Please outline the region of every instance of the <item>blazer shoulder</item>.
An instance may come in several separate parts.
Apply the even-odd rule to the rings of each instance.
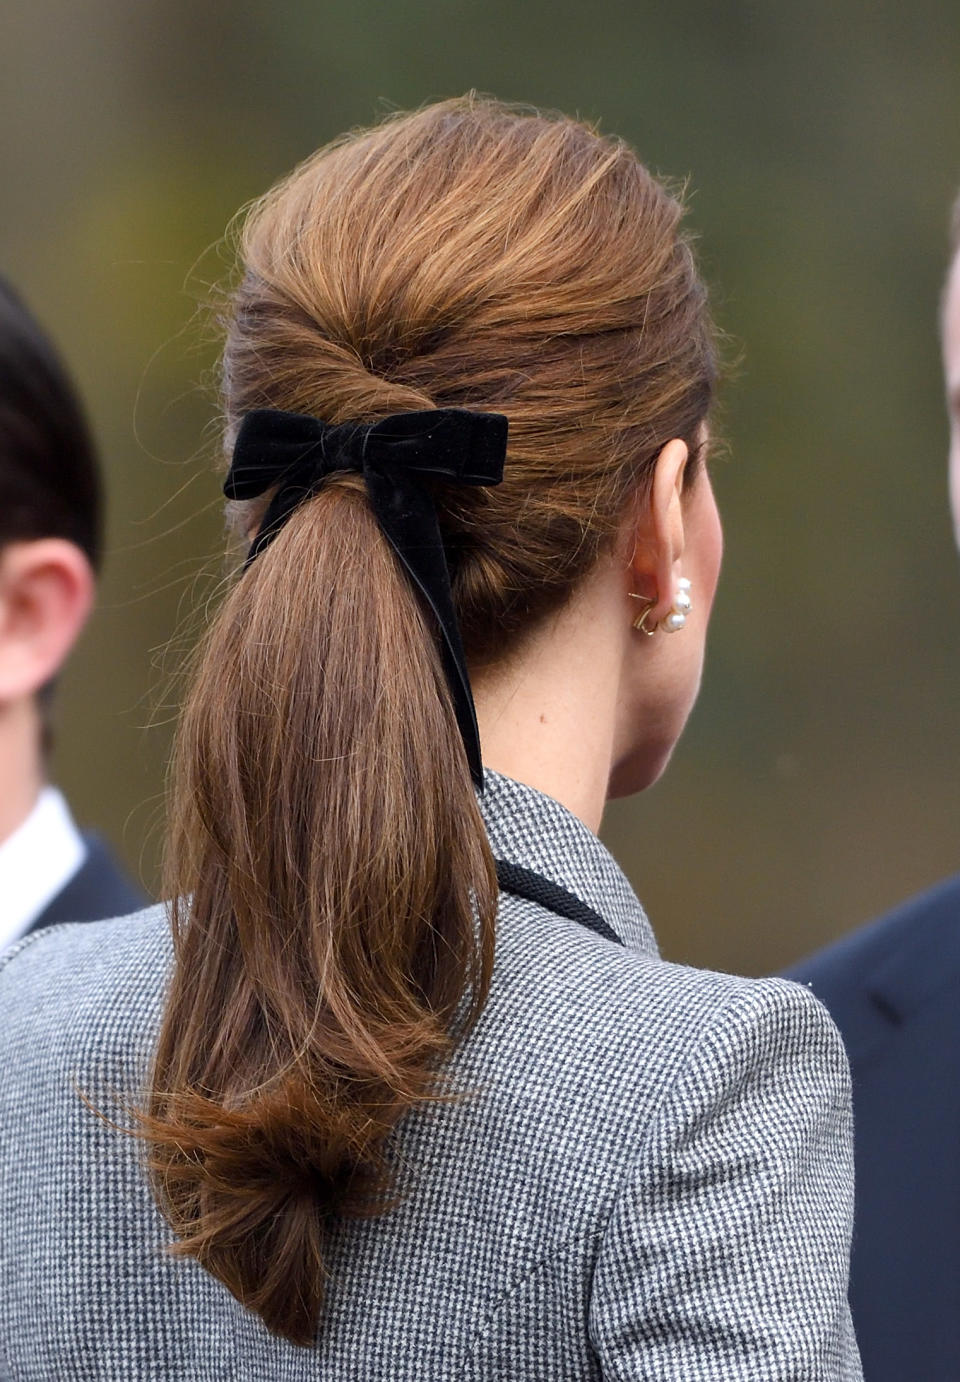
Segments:
[[[736,1358],[749,1376],[861,1377],[845,1294],[853,1201],[852,1125],[849,1072],[840,1038],[829,1017],[808,990],[784,981],[760,980],[737,984],[712,1022],[704,1025],[660,1103],[606,1225],[592,1288],[590,1324],[605,1376],[721,1377],[720,1358]]]
[[[735,977],[664,962],[654,948],[640,949],[608,939],[578,921],[558,914],[542,903],[502,894],[499,912],[493,998],[495,1003],[519,1001],[539,1008],[547,1001],[560,1026],[572,1031],[580,1029],[589,1014],[589,1027],[595,1030],[609,1025],[630,1032],[627,1016],[633,1008],[659,1009],[661,999],[679,1017],[682,1010],[712,1008],[723,1001],[728,988],[746,982]]]
[[[742,1050],[745,1059],[777,1062],[779,1034],[797,1031],[814,1043],[838,1041],[828,1015],[807,989],[784,979],[754,979],[667,962],[658,956],[611,943],[575,924],[525,906],[502,927],[491,1004],[480,1025],[480,1036],[489,1030],[517,1056],[511,1078],[523,1079],[529,1065],[563,1080],[572,1069],[589,1076],[594,1099],[621,1108],[654,1104],[687,1062],[706,1058],[705,1033],[716,1033],[721,1044],[746,1030]]]
[[[128,917],[121,927],[110,921],[60,924],[33,932],[0,956],[0,1067],[15,1056],[16,1067],[22,1071],[34,1058],[47,1060],[90,1056],[115,1044],[119,1051],[138,1045],[141,1034],[151,1026],[164,993],[172,954],[172,944],[164,906],[157,905]]]
[[[795,967],[789,976],[807,984],[828,1007],[850,1044],[865,1040],[878,1021],[896,1026],[943,995],[960,987],[960,876],[953,877],[910,899],[878,919],[862,927]]]
[[[121,969],[141,949],[146,938],[167,933],[167,910],[164,904],[157,903],[135,909],[128,917],[129,927],[122,930],[107,924],[115,918],[103,918],[89,923],[65,920],[47,927],[32,931],[0,954],[0,976],[15,969],[18,979],[33,965],[67,969],[74,959],[108,962],[111,958],[116,966]]]

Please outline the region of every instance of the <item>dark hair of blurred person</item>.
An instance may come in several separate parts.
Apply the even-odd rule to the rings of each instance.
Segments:
[[[948,1382],[960,1377],[960,982],[960,875],[938,884],[799,965],[791,976],[807,982],[830,1010],[844,1036],[852,1066],[856,1132],[856,1206],[851,1275],[851,1304],[867,1382],[900,1382],[906,1376]],[[960,198],[953,207],[949,265],[941,303],[941,338],[949,427],[949,486],[956,542],[960,547]]]
[[[323,149],[255,205],[246,223],[223,363],[229,498],[250,550],[199,651],[173,763],[168,868],[172,923],[162,908],[123,928],[73,928],[23,950],[1,976],[0,1073],[10,1043],[36,1054],[0,1082],[0,1127],[28,1146],[0,1195],[0,1289],[6,1354],[28,1373],[39,1348],[68,1374],[89,1354],[107,1375],[210,1379],[231,1375],[271,1378],[859,1377],[846,1300],[851,1161],[848,1075],[840,1041],[823,1009],[798,985],[709,974],[663,963],[639,901],[596,835],[607,797],[644,790],[662,774],[698,691],[722,537],[705,456],[716,370],[714,332],[678,203],[624,144],[581,125],[469,97],[392,119]],[[146,1149],[79,1101],[76,1086],[98,1107],[122,1090]],[[50,1051],[46,1027],[76,1006],[69,1039]],[[49,1192],[65,1179],[80,1188],[68,1206]]]
[[[77,395],[51,342],[11,287],[0,279],[0,949],[32,930],[64,920],[89,920],[130,911],[142,901],[97,837],[80,834],[61,793],[47,782],[53,683],[84,625],[92,605],[101,544],[102,506],[100,478],[90,433]]]

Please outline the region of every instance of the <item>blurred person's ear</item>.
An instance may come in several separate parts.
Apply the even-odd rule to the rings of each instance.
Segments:
[[[35,540],[11,542],[0,549],[0,705],[35,694],[56,676],[82,629],[93,605],[95,581],[87,556],[72,542],[59,538],[44,538]]]

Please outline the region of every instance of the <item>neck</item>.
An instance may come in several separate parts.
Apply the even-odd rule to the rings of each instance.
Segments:
[[[614,750],[617,702],[623,655],[621,625],[627,621],[608,616],[609,584],[599,582],[585,590],[525,643],[521,654],[503,666],[475,677],[474,693],[485,765],[547,794],[571,810],[594,832],[599,829],[607,796]]]
[[[35,805],[44,781],[43,766],[40,748],[40,725],[38,712],[31,697],[0,706],[0,820],[0,844],[9,837],[27,818]]]

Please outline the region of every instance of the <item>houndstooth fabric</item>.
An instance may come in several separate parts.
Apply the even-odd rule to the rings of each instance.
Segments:
[[[624,948],[512,894],[501,896],[495,975],[489,1005],[451,1064],[464,1099],[423,1109],[404,1120],[396,1139],[404,1195],[395,1209],[373,1221],[343,1221],[331,1232],[329,1299],[314,1349],[280,1342],[195,1263],[167,1256],[168,1231],[152,1202],[133,1141],[89,1113],[77,1095],[80,1088],[101,1108],[141,1087],[155,1031],[171,952],[164,912],[158,907],[123,921],[53,928],[9,951],[0,975],[0,1373],[11,1382],[162,1382],[434,1382],[585,1382],[589,1379],[700,1382],[861,1378],[845,1295],[852,1203],[851,1120],[846,1058],[834,1027],[807,990],[782,980],[751,981],[662,963],[646,918],[617,865],[593,835],[561,806],[527,787],[490,773],[482,807],[495,854],[557,881],[606,918],[627,942]]]

